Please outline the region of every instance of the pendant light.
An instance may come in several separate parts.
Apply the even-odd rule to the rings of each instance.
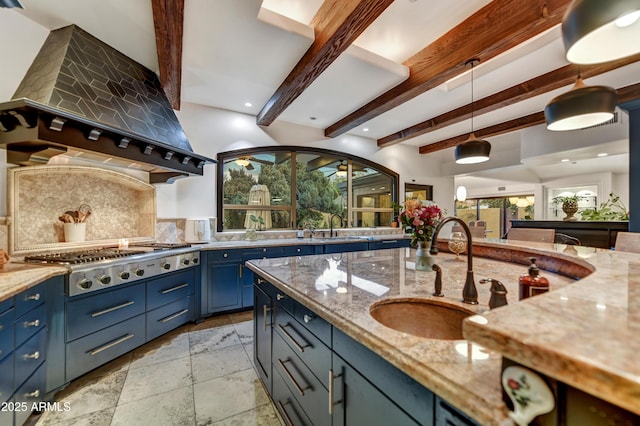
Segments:
[[[546,106],[544,112],[548,130],[559,131],[575,130],[592,126],[603,123],[613,118],[617,100],[617,93],[615,89],[607,86],[586,86],[579,74],[575,84],[570,91],[560,95],[550,101]]]
[[[567,9],[562,22],[562,32],[567,58],[570,62],[580,64],[591,64],[611,61],[632,55],[640,51],[640,0],[574,0]]]
[[[491,144],[485,140],[477,139],[473,131],[473,80],[473,67],[480,61],[477,59],[472,59],[465,64],[471,66],[471,132],[468,139],[455,147],[455,159],[457,164],[474,164],[488,161],[491,148]]]

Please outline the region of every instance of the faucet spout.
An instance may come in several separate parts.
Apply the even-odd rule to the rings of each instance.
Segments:
[[[338,217],[340,220],[340,227],[344,226],[343,225],[343,217],[335,213],[330,216],[330,221],[329,219],[330,225],[330,235],[328,236],[333,237],[334,235],[333,228],[333,221],[334,217]],[[337,232],[336,230],[336,234],[335,236],[337,236]]]
[[[467,267],[466,279],[462,293],[462,302],[469,304],[478,304],[478,292],[474,281],[473,268],[473,251],[471,231],[466,223],[462,219],[452,216],[443,219],[436,227],[433,233],[430,253],[433,255],[437,255],[438,251],[437,246],[437,238],[440,231],[445,224],[452,221],[460,224],[466,236],[468,244]]]

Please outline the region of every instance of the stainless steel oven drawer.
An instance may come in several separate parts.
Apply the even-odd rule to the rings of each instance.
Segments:
[[[69,342],[127,319],[145,312],[145,287],[143,282],[135,285],[111,291],[97,292],[87,297],[74,299],[67,303],[67,315],[66,340]]]
[[[145,315],[142,314],[67,344],[66,349],[66,379],[69,381],[145,343]]]

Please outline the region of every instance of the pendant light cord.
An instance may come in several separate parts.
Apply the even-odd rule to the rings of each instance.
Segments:
[[[479,59],[475,58],[474,59],[468,60],[465,65],[471,65],[471,135],[474,135],[474,125],[473,121],[474,115],[474,72],[473,74],[474,65],[479,62]]]

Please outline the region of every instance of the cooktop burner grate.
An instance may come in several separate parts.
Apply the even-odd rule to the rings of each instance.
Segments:
[[[102,260],[121,258],[146,253],[144,250],[129,250],[113,248],[96,249],[68,252],[57,252],[29,255],[24,258],[25,262],[40,263],[63,264],[78,264],[94,262]]]

